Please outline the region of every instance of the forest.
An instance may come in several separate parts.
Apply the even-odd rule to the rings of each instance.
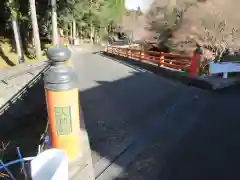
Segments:
[[[12,65],[31,59],[41,59],[44,54],[43,51],[51,44],[52,38],[52,9],[56,7],[57,16],[58,34],[64,41],[73,42],[78,37],[82,42],[87,40],[94,44],[98,38],[98,41],[106,39],[114,30],[120,22],[126,10],[124,0],[56,0],[56,6],[52,6],[51,1],[49,0],[2,0],[3,2],[0,11],[0,61],[5,62],[8,64]],[[18,57],[14,57],[15,51],[18,55]],[[34,17],[34,12],[36,16]]]
[[[77,39],[79,44],[88,43],[97,43],[106,42],[117,34],[116,32],[124,32],[131,41],[137,41],[141,43],[144,49],[152,48],[152,44],[160,51],[176,51],[187,54],[191,53],[196,43],[202,45],[206,59],[220,59],[228,52],[237,53],[240,45],[239,17],[232,12],[237,12],[240,2],[237,0],[231,0],[227,1],[221,0],[154,0],[150,7],[147,11],[142,12],[140,8],[137,10],[127,10],[125,7],[125,0],[56,0],[56,6],[51,6],[51,0],[3,0],[0,12],[0,67],[4,65],[14,65],[24,61],[42,59],[45,50],[49,47],[52,42],[52,9],[56,8],[57,16],[58,34],[61,38],[61,43],[74,43]],[[36,18],[33,17],[35,12]]]

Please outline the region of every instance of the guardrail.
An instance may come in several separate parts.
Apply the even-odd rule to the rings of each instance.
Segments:
[[[19,71],[15,71],[14,67],[12,70],[12,71],[9,72],[9,71],[5,73],[1,73],[0,81],[1,81],[6,84],[7,84],[7,81],[15,78],[22,75],[30,73],[28,74],[31,74],[31,71],[36,70],[34,69],[42,68],[48,65],[48,61],[44,61],[42,62],[37,65],[29,65],[28,67],[24,67],[24,69]]]
[[[107,46],[105,49],[105,52],[119,56],[129,58],[135,60],[142,61],[156,65],[160,66],[161,67],[169,68],[172,70],[185,72],[189,75],[187,76],[193,77],[198,76],[199,67],[199,63],[201,56],[196,50],[194,51],[193,56],[190,56],[178,54],[160,52],[156,52],[152,51],[145,52],[140,50],[125,48]]]
[[[12,94],[12,97],[4,102],[3,104],[0,104],[0,115],[4,113],[7,109],[19,99],[35,84],[43,77],[43,73],[47,71],[50,66],[48,61],[46,61],[39,64],[40,65],[30,66],[23,70],[16,72],[14,72],[14,71],[10,73],[2,74],[2,78],[1,76],[0,81],[1,82],[7,85],[9,84],[8,81],[12,79],[17,78],[25,74],[32,74],[32,77],[33,76],[30,81],[27,82],[23,87],[18,90],[17,91],[16,93]],[[38,74],[33,74],[31,73],[34,71],[38,69],[41,69],[36,73]]]

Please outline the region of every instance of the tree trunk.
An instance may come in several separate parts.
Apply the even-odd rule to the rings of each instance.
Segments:
[[[19,28],[19,32],[20,36],[21,44],[20,44],[22,48],[23,53],[28,51],[28,47],[29,33],[26,27],[27,27],[26,22],[27,21],[22,21],[21,24],[18,24]]]
[[[29,0],[30,5],[30,9],[32,22],[33,31],[34,41],[36,56],[37,59],[40,59],[41,57],[41,45],[39,36],[38,21],[37,23],[36,11],[35,0]]]
[[[73,23],[71,21],[70,26],[70,44],[73,44]]]
[[[93,43],[93,26],[91,21],[90,28],[90,41],[92,45]]]
[[[18,26],[17,21],[18,20],[14,19],[12,21],[12,26],[14,34],[14,37],[16,45],[16,50],[18,55],[19,63],[20,64],[24,62],[24,57],[21,44],[21,40]]]
[[[93,44],[93,29],[92,16],[92,0],[90,0],[90,10],[89,8],[90,14],[90,43]]]
[[[18,12],[17,2],[12,0],[9,0],[10,6],[9,8],[12,16],[11,18],[12,20],[12,27],[14,35],[14,39],[15,39],[17,55],[18,55],[19,64],[24,62],[24,56],[23,52],[21,39],[20,35],[19,30],[17,19],[18,18],[18,14],[17,10]]]
[[[75,45],[76,39],[76,22],[74,18],[73,20],[73,45]]]
[[[95,27],[93,25],[92,30],[91,34],[92,32],[91,39],[92,39],[91,43],[94,44],[95,42]]]
[[[51,0],[52,10],[52,43],[53,45],[57,45],[58,43],[58,38],[57,23],[57,14],[56,12],[57,8],[56,4],[56,0]]]
[[[83,28],[84,27],[80,26],[80,43],[83,44]]]

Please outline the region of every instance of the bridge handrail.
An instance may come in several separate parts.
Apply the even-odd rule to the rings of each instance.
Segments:
[[[157,56],[165,56],[167,58],[177,58],[177,60],[180,60],[185,62],[189,62],[191,60],[191,56],[179,54],[169,53],[160,52],[152,51],[148,51],[149,54]],[[181,59],[185,59],[186,60],[181,60]]]
[[[114,54],[120,56],[126,57],[137,60],[143,61],[147,61],[151,63],[153,63],[157,65],[175,69],[184,71],[186,70],[186,66],[189,66],[192,58],[193,57],[185,55],[169,53],[151,51],[145,52],[140,50],[127,48],[113,47],[109,47],[108,45],[105,49],[106,52]]]

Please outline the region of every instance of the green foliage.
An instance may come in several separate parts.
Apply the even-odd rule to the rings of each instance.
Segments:
[[[73,20],[75,20],[77,29],[77,33],[83,38],[89,38],[89,37],[94,28],[94,36],[102,36],[106,37],[108,33],[112,33],[121,21],[122,18],[125,12],[125,0],[57,0],[57,5],[58,27],[63,30],[66,37],[70,35]],[[21,32],[21,36],[23,36],[25,41],[32,42],[32,30],[31,19],[29,9],[29,0],[21,1],[23,0],[2,0],[5,7],[1,7],[3,11],[0,12],[0,22],[3,27],[9,27],[11,31],[11,27],[10,23],[12,19],[17,19],[19,23]],[[36,0],[36,7],[40,37],[41,41],[48,43],[51,39],[52,33],[52,26],[51,11],[52,9],[50,0]]]
[[[17,19],[18,15],[19,5],[17,1],[13,0],[6,0],[5,3],[5,5],[8,9],[10,13],[9,15],[9,19]]]
[[[104,22],[104,20],[108,22],[112,21],[118,23],[120,22],[122,17],[125,12],[125,1],[123,0],[107,0],[109,1],[105,1],[105,3],[102,7],[102,11],[101,11],[98,13],[102,15],[103,20]]]

